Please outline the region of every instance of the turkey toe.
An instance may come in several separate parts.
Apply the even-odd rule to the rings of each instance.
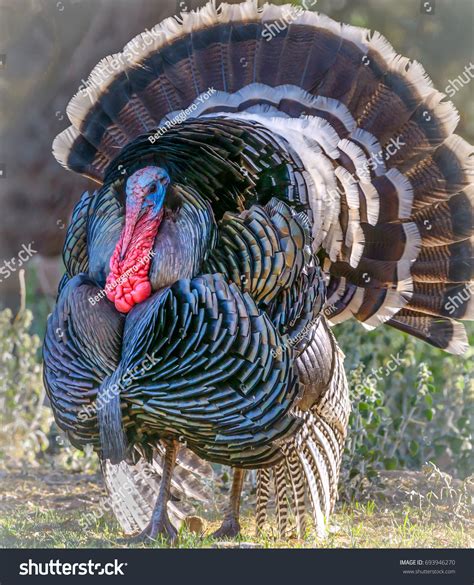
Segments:
[[[169,519],[166,512],[158,517],[151,520],[147,527],[139,534],[131,538],[128,542],[131,543],[135,543],[156,541],[160,535],[171,543],[173,543],[177,538],[177,531]]]
[[[224,520],[224,521],[218,530],[215,531],[212,535],[213,538],[234,538],[240,534],[240,525],[237,520],[233,519],[234,520]]]

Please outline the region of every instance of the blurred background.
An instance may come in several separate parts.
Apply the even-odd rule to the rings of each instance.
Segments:
[[[204,4],[195,0],[0,0],[0,437],[0,463],[6,469],[50,466],[84,472],[96,472],[92,456],[75,452],[61,436],[45,403],[41,379],[40,350],[46,319],[53,306],[58,281],[62,274],[61,250],[72,208],[84,190],[93,187],[87,180],[64,170],[53,158],[50,148],[55,135],[68,126],[66,105],[96,63],[106,55],[119,51],[130,38],[166,17]],[[353,410],[341,485],[341,500],[362,499],[370,486],[397,470],[396,482],[399,487],[401,474],[422,470],[428,463],[460,483],[474,472],[472,441],[474,390],[472,351],[465,359],[448,356],[387,327],[370,334],[353,322],[338,327],[335,332],[347,356],[346,367],[351,383]],[[422,63],[437,88],[443,91],[458,75],[466,80],[465,68],[474,62],[473,40],[474,8],[473,0],[318,0],[314,8],[336,19],[382,32],[399,52]],[[451,98],[462,115],[458,132],[472,143],[474,139],[473,83],[465,83]],[[23,291],[19,265],[4,264],[28,248]],[[380,377],[371,376],[371,370],[384,367],[398,355],[397,367]],[[229,482],[226,473],[218,470],[224,486]]]

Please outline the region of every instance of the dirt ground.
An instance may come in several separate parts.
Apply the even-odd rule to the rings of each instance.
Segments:
[[[473,494],[471,482],[460,483],[439,473],[434,479],[421,472],[385,472],[381,479],[381,487],[373,491],[373,497],[351,504],[339,504],[329,524],[327,539],[317,539],[309,528],[305,538],[298,540],[291,531],[282,539],[277,536],[274,524],[271,519],[266,533],[256,537],[252,514],[248,504],[244,508],[241,537],[233,542],[218,542],[208,536],[219,524],[219,510],[198,511],[197,517],[181,529],[177,546],[194,548],[234,546],[249,547],[282,547],[297,548],[306,547],[353,548],[364,547],[472,547],[474,543],[474,519],[470,505]],[[0,547],[122,547],[128,545],[120,528],[111,514],[102,510],[105,494],[100,476],[96,474],[75,473],[33,467],[0,471]],[[84,517],[92,511],[95,515],[95,524],[84,527]],[[166,542],[160,540],[154,546],[168,546]]]

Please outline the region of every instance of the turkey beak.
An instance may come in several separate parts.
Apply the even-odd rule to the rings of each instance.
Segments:
[[[140,212],[140,205],[134,205],[131,207],[127,206],[126,214],[125,219],[125,227],[123,233],[121,249],[120,258],[121,262],[123,260],[126,254],[127,250],[132,238],[133,234]]]

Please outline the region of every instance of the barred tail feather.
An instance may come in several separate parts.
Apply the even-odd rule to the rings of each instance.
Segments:
[[[317,535],[324,538],[326,529],[326,521],[327,517],[324,513],[322,502],[325,495],[322,488],[318,469],[314,465],[314,461],[309,453],[309,449],[305,446],[299,444],[298,456],[301,462],[304,472],[306,482],[311,501],[311,510]]]
[[[285,535],[287,531],[288,521],[288,510],[289,504],[288,499],[289,495],[287,492],[287,472],[285,463],[284,461],[273,467],[273,472],[275,495],[278,527],[279,535]]]
[[[282,446],[284,458],[274,470],[274,478],[283,478],[285,474],[292,489],[292,508],[296,521],[297,534],[300,539],[305,534],[305,509],[308,504],[316,532],[319,537],[325,537],[328,518],[334,508],[337,497],[337,488],[350,408],[348,393],[348,385],[343,366],[344,356],[337,346],[331,331],[318,324],[313,339],[327,351],[319,353],[309,352],[301,358],[304,363],[304,379],[313,380],[314,389],[308,381],[304,385],[304,392],[311,396],[313,400],[307,401],[304,396],[294,412],[302,421],[301,427],[293,439]],[[263,506],[267,507],[271,485],[268,470],[260,470],[258,477],[257,506],[257,523],[260,527],[266,518],[261,512]],[[324,359],[329,359],[332,369],[332,376],[321,390],[322,380],[317,371],[324,368]],[[279,509],[282,489],[275,480],[275,495],[278,519],[282,513]]]
[[[306,530],[306,503],[305,499],[306,493],[304,474],[301,464],[295,451],[285,447],[284,451],[285,453],[287,471],[292,491],[292,496],[296,525],[296,533],[298,538],[304,538]]]
[[[161,477],[151,465],[141,460],[136,465],[130,465],[124,461],[114,465],[107,460],[102,462],[102,471],[111,506],[114,513],[125,534],[132,534],[144,530],[149,523],[160,488]],[[173,524],[178,527],[190,510],[189,506],[182,502],[168,501],[168,513]]]
[[[134,464],[123,461],[117,464],[112,464],[109,460],[101,461],[101,465],[105,483],[112,509],[125,534],[132,534],[143,530],[150,520],[160,487],[162,472],[160,449],[158,449],[152,461],[147,461],[141,458]],[[172,480],[171,490],[172,496],[168,502],[168,513],[173,524],[178,527],[187,515],[191,513],[193,508],[188,500],[195,500],[206,503],[210,501],[210,495],[209,486],[212,481],[212,468],[206,463],[200,465],[197,461],[197,456],[189,453],[187,449],[181,447]]]
[[[270,470],[266,468],[262,468],[257,470],[257,484],[256,507],[256,528],[257,534],[262,531],[267,515],[267,511],[270,495]]]

